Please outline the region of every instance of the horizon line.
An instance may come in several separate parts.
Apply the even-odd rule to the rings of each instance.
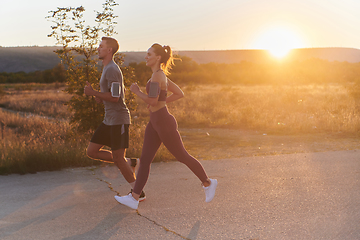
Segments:
[[[196,51],[200,52],[211,51],[269,51],[269,49],[249,48],[247,49],[187,49],[183,50],[173,49],[172,48],[173,52],[186,51]],[[302,47],[289,49],[291,50],[310,49],[320,49],[331,48],[350,49],[355,49],[360,50],[360,48],[352,47],[345,47],[334,46],[330,47]],[[22,46],[0,46],[0,48],[33,48],[38,47],[40,48],[45,47],[43,48],[50,47],[63,47],[54,45],[53,46],[45,45],[41,46],[37,45],[30,45],[28,46],[24,45]],[[121,50],[118,52],[145,52],[148,50],[125,50],[121,51]]]

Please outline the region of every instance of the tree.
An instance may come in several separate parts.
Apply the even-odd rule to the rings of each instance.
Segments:
[[[66,72],[64,68],[64,65],[60,64],[56,65],[52,70],[52,82],[59,82],[57,83],[65,82],[66,80],[66,75],[65,77]]]
[[[74,8],[72,7],[62,8],[58,7],[56,11],[49,11],[50,15],[46,18],[55,24],[52,28],[52,32],[47,37],[53,37],[57,40],[57,44],[62,47],[55,51],[59,57],[66,70],[66,80],[67,86],[65,91],[73,96],[67,104],[70,110],[74,113],[70,122],[77,131],[84,132],[96,129],[103,119],[104,113],[103,106],[99,104],[91,97],[84,95],[83,91],[86,81],[92,84],[94,89],[99,89],[98,85],[101,74],[101,67],[97,58],[97,47],[100,41],[100,35],[109,36],[116,34],[114,27],[118,23],[113,20],[118,17],[114,15],[113,8],[118,5],[114,0],[106,0],[100,13],[96,11],[95,26],[85,25],[85,21],[82,16],[86,9],[82,6]],[[132,69],[128,67],[121,66],[124,76],[124,83],[126,87],[133,81],[134,75]],[[131,110],[136,107],[134,97],[130,93],[126,100],[128,106]],[[115,56],[115,62],[120,66],[122,65],[124,56],[122,53]]]

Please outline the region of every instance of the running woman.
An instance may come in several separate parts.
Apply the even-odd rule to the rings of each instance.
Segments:
[[[118,66],[114,61],[114,56],[119,49],[119,45],[116,39],[108,37],[103,37],[98,49],[98,56],[102,61],[104,67],[102,73],[100,80],[100,92],[93,89],[88,81],[84,89],[84,93],[89,96],[95,96],[95,100],[99,103],[104,104],[105,112],[104,120],[95,132],[87,148],[87,156],[93,159],[114,163],[118,168],[128,183],[134,188],[135,184],[135,171],[136,159],[128,162],[125,157],[126,149],[129,145],[129,126],[131,121],[129,111],[125,103],[125,96],[122,72]],[[111,148],[111,152],[102,148],[106,145]],[[145,195],[142,191],[140,201],[145,200]]]
[[[150,120],[146,127],[142,152],[140,159],[140,164],[133,192],[123,197],[115,196],[115,198],[118,202],[127,206],[133,209],[138,209],[139,197],[148,179],[150,171],[150,166],[159,147],[163,143],[170,152],[178,161],[183,163],[198,177],[202,184],[205,191],[206,202],[210,202],[214,198],[217,185],[217,179],[209,179],[203,167],[200,162],[188,153],[184,147],[181,137],[177,129],[177,123],[175,118],[168,111],[166,104],[182,98],[184,95],[181,89],[173,82],[166,77],[174,63],[171,48],[168,46],[162,46],[156,43],[148,49],[145,59],[146,65],[151,68],[153,73],[151,78],[147,83],[146,88],[147,94],[143,93],[135,82],[131,85],[130,90],[134,93],[149,105],[150,115]],[[170,96],[166,96],[168,91],[172,93]]]

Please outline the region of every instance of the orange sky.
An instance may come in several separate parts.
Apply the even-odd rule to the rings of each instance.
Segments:
[[[115,8],[115,13],[119,16],[116,30],[120,33],[115,36],[120,42],[122,51],[144,51],[154,42],[171,46],[176,50],[214,50],[237,49],[276,49],[280,51],[289,48],[316,47],[341,47],[360,48],[360,13],[360,0],[345,0],[341,1],[329,0],[194,0],[171,1],[159,0],[150,1],[146,0],[126,1],[117,1],[120,5]],[[77,6],[83,5],[87,10],[85,14],[87,23],[92,25],[95,14],[93,10],[101,11],[101,1],[57,0],[50,1],[40,0],[20,0],[3,2],[0,12],[1,19],[0,46],[7,46],[51,46],[55,44],[55,40],[47,37],[50,32],[51,23],[45,19],[49,10],[54,10],[58,7]]]

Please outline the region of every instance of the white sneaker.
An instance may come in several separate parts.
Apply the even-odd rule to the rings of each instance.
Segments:
[[[135,210],[138,208],[139,201],[137,201],[137,200],[133,198],[132,194],[131,193],[125,196],[119,197],[120,196],[115,196],[115,198],[118,202]]]
[[[210,179],[211,184],[207,187],[204,187],[203,185],[204,192],[205,190],[206,200],[204,201],[209,202],[214,198],[217,185],[217,180],[215,179]]]

